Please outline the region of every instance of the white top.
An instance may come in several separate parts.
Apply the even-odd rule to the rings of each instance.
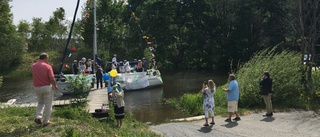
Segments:
[[[126,61],[124,65],[124,68],[127,73],[128,71],[129,73],[130,69],[129,61]]]
[[[114,61],[117,65],[117,61],[116,57],[113,57],[112,60],[113,63]]]

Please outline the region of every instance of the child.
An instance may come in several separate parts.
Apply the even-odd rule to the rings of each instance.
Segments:
[[[203,86],[201,92],[202,92],[204,101],[203,102],[203,107],[205,114],[205,124],[202,126],[209,126],[208,121],[208,115],[209,115],[208,113],[210,112],[212,120],[210,124],[213,125],[215,124],[214,119],[214,98],[213,96],[216,90],[216,87],[214,82],[210,78],[210,81],[209,79],[207,84],[206,80],[203,84]]]
[[[122,126],[122,122],[124,117],[124,108],[125,104],[124,99],[124,91],[121,87],[119,83],[117,83],[114,85],[114,89],[109,95],[112,99],[114,108],[115,118],[117,121],[117,126],[120,127]]]

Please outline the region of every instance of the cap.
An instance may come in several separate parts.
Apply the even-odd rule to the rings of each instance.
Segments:
[[[77,60],[74,60],[74,62],[77,62]]]

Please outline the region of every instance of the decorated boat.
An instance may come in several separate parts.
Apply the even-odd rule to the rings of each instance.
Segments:
[[[137,90],[155,87],[164,85],[163,84],[163,82],[160,71],[158,70],[149,70],[145,72],[141,72],[123,73],[119,73],[116,78],[117,82],[119,82],[120,83],[122,88],[127,91],[130,90]]]

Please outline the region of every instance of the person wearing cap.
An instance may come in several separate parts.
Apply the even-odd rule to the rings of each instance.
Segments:
[[[78,68],[77,60],[74,60],[74,63],[72,67],[73,69],[73,74],[76,74],[74,75],[78,74],[79,66]]]

